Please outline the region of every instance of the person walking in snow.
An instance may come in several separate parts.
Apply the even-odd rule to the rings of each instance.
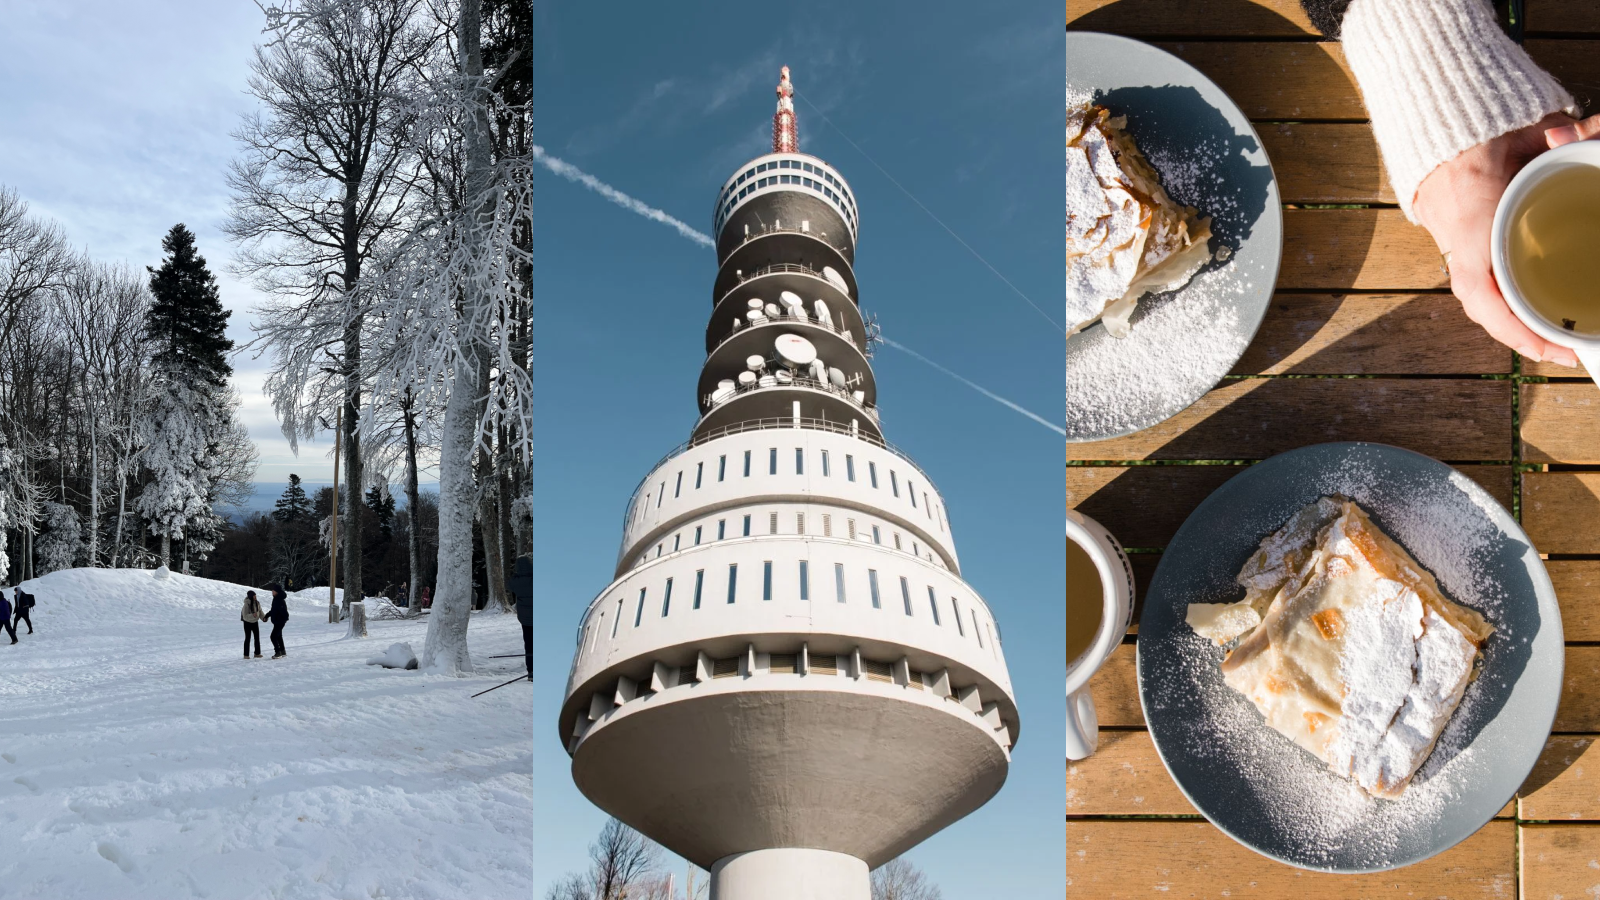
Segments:
[[[431,609],[431,588],[428,586],[423,586],[420,600],[420,608],[426,610]]]
[[[275,583],[268,587],[272,592],[272,601],[267,617],[272,623],[270,638],[274,651],[273,659],[283,658],[287,655],[282,636],[282,630],[289,617],[285,593],[279,584]]]
[[[18,643],[12,618],[12,605],[5,597],[3,591],[0,591],[0,626],[10,633],[12,645]]]
[[[531,681],[532,613],[532,562],[531,555],[523,555],[516,560],[513,574],[509,582],[510,592],[515,599],[516,611],[523,632],[525,652],[525,665]]]
[[[259,623],[267,617],[257,598],[255,591],[251,590],[247,594],[241,613],[241,619],[244,630],[244,658],[249,659],[251,655],[250,651],[251,639],[254,638],[255,648],[254,658],[262,658]]]
[[[12,624],[13,635],[22,622],[26,622],[28,626],[28,634],[33,634],[30,612],[35,605],[35,596],[25,592],[18,586],[15,591],[15,618]]]

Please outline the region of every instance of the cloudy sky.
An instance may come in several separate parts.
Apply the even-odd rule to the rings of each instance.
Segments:
[[[172,225],[181,221],[197,234],[201,251],[220,280],[223,303],[233,311],[228,334],[240,346],[250,339],[251,310],[262,296],[226,271],[234,248],[220,230],[230,203],[224,175],[236,148],[230,132],[255,102],[245,92],[248,64],[264,18],[249,0],[127,3],[114,0],[68,0],[54,4],[0,0],[0,82],[9,88],[0,94],[0,183],[17,191],[36,214],[58,220],[74,243],[101,260],[123,260],[138,266],[159,265],[161,238]],[[265,362],[241,353],[234,361],[243,417],[262,456],[257,481],[269,486],[283,483],[292,471],[313,484],[332,480],[331,439],[301,446],[298,459],[291,450],[262,391]]]

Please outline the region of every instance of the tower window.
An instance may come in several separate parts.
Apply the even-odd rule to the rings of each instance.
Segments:
[[[847,480],[851,482],[855,482],[855,471],[853,461],[853,455],[847,454],[846,456]]]
[[[881,608],[877,572],[875,569],[869,569],[869,585],[872,608],[877,609]]]
[[[804,475],[804,453],[803,448],[796,447],[795,450],[795,474],[800,475]]]
[[[877,489],[878,485],[875,462],[869,461],[868,465],[869,473],[869,481],[870,485],[873,489]]]
[[[635,628],[639,627],[642,620],[642,612],[646,597],[646,588],[641,588],[639,594],[634,625]]]
[[[772,599],[772,561],[764,561],[763,586],[763,601],[769,601]]]
[[[699,609],[701,605],[704,575],[704,569],[696,570],[694,594],[692,608]]]
[[[674,552],[677,552],[680,548],[681,534],[674,534]]]
[[[704,465],[703,461],[697,464],[695,483],[694,487],[697,491],[701,487]]]
[[[616,603],[616,609],[611,636],[612,640],[616,638],[622,616],[624,599],[619,597]]]
[[[881,545],[881,535],[879,526],[873,524],[872,529],[873,543],[876,544]]]
[[[673,583],[673,579],[669,577],[666,581],[661,616],[666,617],[669,611]]]
[[[902,595],[904,611],[907,616],[913,616],[912,604],[909,595],[908,579],[902,575],[899,579]]]
[[[660,508],[664,495],[665,483],[664,481],[660,484],[660,488],[657,494],[656,503],[656,508]]]
[[[955,597],[951,597],[951,603],[954,614],[954,620],[958,630],[958,634],[964,637],[964,628],[960,617],[958,601]]]
[[[842,563],[836,563],[834,567],[836,579],[836,595],[838,603],[846,603],[846,597],[844,575],[844,567]]]
[[[847,519],[848,538],[851,540],[855,540],[857,536],[855,521],[852,517],[851,519]]]
[[[808,560],[799,560],[799,599],[802,601],[809,601]]]
[[[675,500],[680,496],[683,477],[683,472],[681,470],[677,473],[674,493]]]
[[[769,475],[777,475],[778,457],[778,449],[775,447],[769,449]]]
[[[975,636],[980,649],[984,646],[981,632],[975,610],[969,610],[974,628]]]
[[[722,541],[725,537],[725,520],[718,519],[717,528],[717,540]]]
[[[913,548],[913,554],[921,559],[920,548],[919,544],[915,541],[912,542]]]
[[[697,547],[701,543],[702,537],[702,530],[703,526],[697,526],[695,527],[694,538],[694,543]]]
[[[889,474],[890,474],[891,485],[892,493],[895,498],[899,498],[899,493],[897,477],[895,471],[891,469]]]
[[[902,547],[901,537],[897,531],[893,535],[893,541],[896,551],[904,549]]]
[[[747,514],[743,518],[743,536],[749,537],[751,533],[751,524],[752,516]]]
[[[743,477],[749,477],[751,474],[752,458],[752,451],[746,450],[744,451],[743,472]]]
[[[823,537],[831,537],[831,515],[826,513],[822,514],[823,532]]]
[[[827,478],[830,474],[829,455],[826,449],[820,451],[821,455],[821,459],[822,475]]]
[[[934,623],[937,626],[941,624],[935,590],[933,586],[928,586],[927,590],[930,607]]]
[[[917,504],[915,487],[913,482],[908,479],[908,490],[913,507],[916,508]]]
[[[928,502],[928,495],[924,491],[923,495],[925,515],[931,519],[932,517],[932,510],[931,506]]]
[[[721,455],[719,458],[719,464],[717,480],[720,482],[724,481],[725,477],[726,463],[726,455]]]
[[[663,549],[663,542],[658,542],[655,555],[657,559],[662,555]]]
[[[769,526],[769,534],[778,534],[778,513],[775,511],[770,513]]]
[[[735,601],[736,593],[737,564],[730,564],[729,569],[727,603],[732,605]]]
[[[797,529],[796,533],[801,535],[805,534],[805,513],[796,513],[796,523]]]

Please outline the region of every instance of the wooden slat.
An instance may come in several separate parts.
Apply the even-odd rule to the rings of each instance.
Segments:
[[[1283,202],[1293,204],[1349,204],[1396,203],[1393,190],[1387,179],[1371,126],[1363,123],[1282,123],[1261,125],[1257,128],[1270,159]]]
[[[1090,30],[1137,36],[1317,37],[1318,33],[1308,20],[1298,0],[1258,0],[1252,3],[1175,3],[1170,0],[1066,0],[1066,21],[1068,30]]]
[[[1230,381],[1209,392],[1188,409],[1159,424],[1123,438],[1074,446],[1073,453],[1100,459],[1262,459],[1291,449],[1322,442],[1360,440],[1392,444],[1446,460],[1510,459],[1512,452],[1511,406],[1513,387],[1510,381],[1409,379],[1251,379]]]
[[[1600,896],[1600,826],[1575,824],[1528,824],[1520,826],[1520,857],[1521,880],[1519,896],[1525,900],[1575,900]],[[1071,871],[1070,851],[1068,867]]]
[[[1549,71],[1573,94],[1585,113],[1594,113],[1600,102],[1600,40],[1564,40],[1530,39],[1523,45],[1534,60]],[[1581,5],[1584,0],[1569,0],[1575,5]]]
[[[1104,730],[1096,753],[1086,760],[1068,762],[1066,766],[1066,813],[1069,817],[1137,815],[1199,815],[1198,811],[1192,806],[1165,769],[1148,732],[1144,730]],[[1516,805],[1513,800],[1497,813],[1496,818],[1511,818]],[[1285,752],[1299,752],[1286,745]]]
[[[1546,565],[1560,603],[1563,630],[1566,641],[1600,641],[1600,560],[1547,560]]]
[[[1562,692],[1553,729],[1558,732],[1600,732],[1600,647],[1568,646],[1566,650]]]
[[[1524,384],[1521,389],[1520,412],[1524,462],[1533,463],[1600,463],[1600,388],[1593,383],[1566,382],[1545,384]]]
[[[1600,554],[1600,472],[1535,472],[1522,475],[1522,518],[1524,528],[1539,551],[1546,554]]]
[[[1377,897],[1450,898],[1510,898],[1515,892],[1515,825],[1508,821],[1493,821],[1455,847],[1429,859],[1395,870],[1361,876],[1302,871],[1256,854],[1201,820],[1070,820],[1066,822],[1067,898],[1198,898],[1328,900]]]
[[[1210,41],[1206,42],[1157,42],[1159,46],[1188,62],[1220,86],[1249,118],[1256,120],[1282,120],[1335,119],[1363,121],[1369,118],[1339,43],[1292,42]],[[1170,4],[1197,7],[1197,12],[1212,4]]]
[[[1106,526],[1125,547],[1163,548],[1190,512],[1217,487],[1243,470],[1236,466],[1125,466],[1066,466],[1066,503]],[[1512,479],[1510,467],[1461,465],[1456,468],[1483,486],[1502,506],[1511,507]]]
[[[1524,358],[1522,362],[1522,373],[1526,375],[1542,376],[1551,378],[1588,379],[1587,371],[1580,365],[1576,367],[1570,367],[1548,362],[1538,362]]]
[[[1285,229],[1283,255],[1277,286],[1281,289],[1408,291],[1448,288],[1448,279],[1436,246],[1427,231],[1406,221],[1398,209],[1303,209],[1284,211]]]
[[[1528,779],[1519,792],[1519,818],[1535,820],[1600,820],[1600,747],[1593,736],[1552,735]]]
[[[1066,764],[1066,813],[1069,817],[1091,815],[1198,815],[1198,811],[1189,803],[1165,769],[1146,730],[1119,731],[1103,730],[1097,752],[1087,759]]]
[[[1496,342],[1466,316],[1456,298],[1448,294],[1276,294],[1258,334],[1234,368],[1232,374],[1467,374],[1510,373],[1512,352]]]
[[[1118,647],[1091,680],[1091,693],[1100,725],[1107,727],[1144,726],[1137,685],[1135,645],[1123,644]]]
[[[1594,34],[1600,37],[1600,5],[1584,0],[1529,0],[1526,10],[1526,28],[1529,33],[1552,32],[1575,34]],[[1069,11],[1072,3],[1068,3]]]

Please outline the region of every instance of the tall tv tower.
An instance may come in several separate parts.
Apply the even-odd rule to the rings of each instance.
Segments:
[[[614,580],[587,606],[558,724],[578,789],[602,809],[711,873],[712,900],[869,900],[869,872],[979,807],[1001,789],[1020,727],[996,623],[983,599],[962,579],[943,499],[926,473],[882,438],[869,340],[853,268],[859,216],[855,195],[834,167],[800,152],[788,68],[781,70],[772,151],[741,166],[718,194],[713,220],[719,262],[697,396],[700,418],[690,437],[643,478],[628,506]]]

